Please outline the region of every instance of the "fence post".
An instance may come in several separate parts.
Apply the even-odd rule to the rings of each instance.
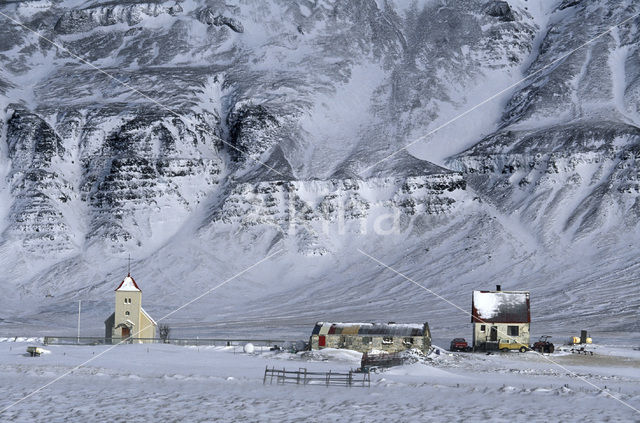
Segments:
[[[326,382],[326,386],[328,387],[330,383],[331,371],[331,370],[327,373]]]

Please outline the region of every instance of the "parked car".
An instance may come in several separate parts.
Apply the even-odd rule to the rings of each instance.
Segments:
[[[452,351],[471,351],[471,347],[468,344],[464,338],[455,338],[451,341],[449,350]]]
[[[507,352],[512,350],[516,350],[522,353],[523,353],[529,350],[529,346],[525,344],[516,342],[517,341],[511,340],[503,340],[501,339],[498,346],[500,351]]]

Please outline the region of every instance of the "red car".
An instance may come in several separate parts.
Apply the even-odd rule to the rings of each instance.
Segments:
[[[469,348],[468,344],[464,338],[456,338],[451,341],[450,346],[450,351],[470,351],[470,346]]]

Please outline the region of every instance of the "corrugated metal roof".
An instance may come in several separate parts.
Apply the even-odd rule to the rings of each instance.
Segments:
[[[358,334],[359,328],[360,330],[360,325],[354,325],[352,326],[347,326],[343,327],[342,332],[342,334]]]
[[[331,326],[330,324],[326,325],[321,324],[317,324],[320,326],[319,335],[325,335],[328,333]]]
[[[473,291],[472,302],[472,322],[501,323],[530,323],[530,299],[529,292],[523,291]]]
[[[317,322],[313,332],[321,334],[325,333],[330,334],[353,334],[373,336],[379,335],[398,336],[424,336],[424,324],[400,324],[390,323],[386,324],[380,323],[345,323]],[[319,330],[315,328],[320,328]]]
[[[312,335],[318,335],[320,331],[321,327],[317,322],[312,332]]]

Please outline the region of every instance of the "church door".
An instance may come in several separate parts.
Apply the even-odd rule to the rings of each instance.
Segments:
[[[121,333],[122,338],[128,338],[130,335],[130,328],[126,327],[123,327],[122,330],[122,335]]]

